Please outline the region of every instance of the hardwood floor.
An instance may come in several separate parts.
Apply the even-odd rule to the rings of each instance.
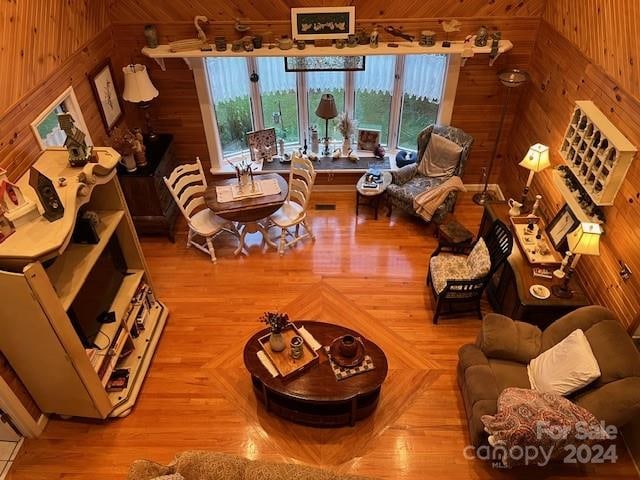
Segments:
[[[28,440],[7,479],[123,480],[131,461],[142,457],[168,463],[177,452],[189,449],[205,449],[276,461],[290,461],[322,466],[333,470],[392,479],[448,478],[452,479],[527,478],[635,478],[636,472],[622,442],[618,444],[619,461],[616,465],[562,466],[524,471],[495,470],[485,462],[464,459],[463,449],[468,442],[462,404],[455,379],[456,352],[459,346],[474,339],[481,323],[473,316],[442,320],[439,326],[432,326],[431,294],[424,285],[427,261],[436,244],[432,228],[398,213],[375,221],[365,209],[355,218],[355,193],[315,193],[311,203],[336,203],[336,209],[310,212],[317,242],[303,242],[281,257],[274,251],[261,252],[259,236],[250,236],[250,256],[233,258],[234,241],[230,238],[216,240],[218,263],[213,265],[203,253],[185,247],[184,225],[179,226],[178,243],[170,244],[163,238],[143,240],[143,247],[152,272],[158,295],[170,307],[170,318],[136,408],[129,417],[102,423],[52,419],[40,440]],[[268,415],[256,401],[239,355],[246,340],[261,327],[257,317],[266,310],[283,310],[295,318],[327,320],[353,327],[375,340],[388,353],[390,369],[377,413],[355,426],[331,430],[297,426]],[[456,217],[471,230],[478,230],[481,212],[466,193],[457,207]]]

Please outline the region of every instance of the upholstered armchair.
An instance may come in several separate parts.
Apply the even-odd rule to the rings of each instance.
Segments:
[[[484,236],[471,246],[463,246],[440,244],[431,256],[427,276],[427,284],[430,286],[436,302],[433,323],[437,325],[440,314],[474,310],[482,318],[480,303],[482,295],[492,276],[510,255],[513,245],[513,236],[507,227],[500,220],[496,220]]]
[[[485,316],[475,344],[462,345],[458,353],[457,377],[464,404],[471,443],[476,446],[487,444],[487,436],[481,419],[483,415],[495,415],[497,411],[497,402],[501,392],[508,387],[531,388],[527,368],[528,362],[560,342],[578,328],[584,331],[602,375],[594,382],[568,396],[571,401],[584,408],[606,424],[620,427],[640,415],[640,356],[631,339],[612,312],[600,306],[588,306],[576,310],[557,320],[543,331],[533,325],[492,313]]]
[[[451,176],[437,177],[429,177],[421,174],[418,170],[418,166],[423,157],[433,132],[454,142],[462,147],[459,162],[453,174],[461,177],[474,140],[470,135],[455,127],[430,125],[419,134],[417,141],[418,147],[417,162],[400,168],[392,173],[393,181],[386,191],[388,203],[388,212],[390,216],[393,208],[398,208],[408,213],[416,215],[413,202],[414,198],[428,189],[434,188],[447,180]],[[435,223],[441,223],[446,214],[453,211],[457,198],[457,192],[451,192],[436,211],[432,219]]]

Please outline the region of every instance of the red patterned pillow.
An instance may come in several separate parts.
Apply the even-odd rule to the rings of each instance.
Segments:
[[[564,459],[568,454],[567,445],[593,444],[610,438],[603,426],[590,412],[559,395],[518,388],[507,388],[499,395],[496,416],[484,415],[481,419],[489,436],[489,443],[495,450],[496,456],[501,458],[503,465],[511,467],[521,465],[544,465],[553,460]]]

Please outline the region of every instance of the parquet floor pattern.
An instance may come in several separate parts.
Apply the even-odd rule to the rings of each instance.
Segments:
[[[296,462],[387,479],[594,478],[608,479],[635,478],[636,472],[622,442],[618,444],[619,461],[614,465],[560,466],[524,471],[495,470],[485,462],[464,459],[463,449],[468,443],[463,407],[455,377],[457,347],[474,339],[481,323],[474,315],[445,320],[433,327],[431,292],[423,285],[428,259],[436,244],[432,228],[399,213],[374,221],[365,209],[356,217],[354,193],[316,192],[312,203],[335,203],[336,210],[315,210],[309,215],[318,240],[299,244],[282,258],[273,250],[262,252],[258,235],[251,236],[249,256],[233,257],[234,239],[221,237],[216,243],[218,263],[214,265],[196,249],[184,249],[185,227],[181,224],[176,245],[161,238],[144,238],[142,243],[158,294],[170,308],[170,318],[138,402],[130,417],[104,422],[52,419],[40,439],[26,441],[8,480],[123,480],[133,459],[146,458],[168,463],[177,452],[189,449],[203,449],[243,455],[255,459]],[[270,415],[257,403],[240,355],[245,341],[262,326],[257,321],[262,311],[284,310],[294,319],[314,319],[344,324],[377,342],[389,358],[389,374],[382,391],[381,401],[374,415],[351,428],[319,429],[291,424]],[[456,210],[457,219],[476,232],[482,212],[465,193]]]

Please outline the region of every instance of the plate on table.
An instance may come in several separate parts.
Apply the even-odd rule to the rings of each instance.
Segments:
[[[529,290],[531,294],[531,295],[538,299],[542,299],[543,300],[549,298],[551,294],[550,290],[545,286],[538,284],[534,285],[532,285]]]
[[[329,354],[334,362],[341,367],[345,368],[349,368],[357,366],[364,360],[365,352],[365,348],[363,343],[360,338],[356,338],[357,350],[356,354],[352,357],[346,357],[340,353],[340,343],[343,337],[339,337],[333,341],[329,349]]]

